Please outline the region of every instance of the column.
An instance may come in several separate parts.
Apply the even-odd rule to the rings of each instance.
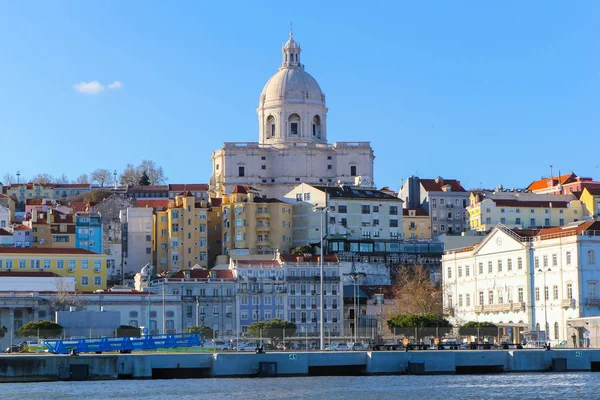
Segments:
[[[7,328],[8,328],[9,341],[11,348],[13,344],[14,332],[14,308],[10,306],[9,311],[9,319]]]

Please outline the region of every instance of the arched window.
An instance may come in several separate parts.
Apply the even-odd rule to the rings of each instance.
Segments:
[[[273,137],[275,137],[276,131],[275,119],[271,114],[267,119],[267,126],[268,136]]]
[[[591,298],[595,299],[598,298],[598,286],[597,281],[588,281],[587,284],[588,297]]]
[[[594,265],[595,263],[595,254],[594,250],[588,250],[587,254],[588,262],[589,265]]]
[[[320,117],[319,115],[315,115],[313,119],[313,133],[312,131],[313,136],[315,136],[319,138],[321,137],[321,122]]]
[[[558,322],[555,322],[554,327],[554,339],[557,340],[559,339],[559,326]]]
[[[300,133],[300,116],[295,113],[290,115],[288,119],[289,125],[289,131],[290,135],[299,135]]]

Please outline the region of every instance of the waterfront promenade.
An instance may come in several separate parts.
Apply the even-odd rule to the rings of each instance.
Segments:
[[[446,350],[373,352],[369,351],[327,352],[275,352],[262,354],[229,352],[217,353],[156,353],[56,355],[0,355],[0,382],[52,381],[61,380],[95,380],[227,377],[286,376],[362,375],[427,374],[461,374],[472,373],[600,371],[600,350],[583,350],[571,349],[549,350],[526,349],[522,350],[464,350],[450,351]]]

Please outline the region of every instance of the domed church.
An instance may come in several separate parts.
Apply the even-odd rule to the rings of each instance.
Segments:
[[[222,148],[213,152],[212,157],[213,170],[210,184],[212,193],[218,196],[230,193],[236,185],[249,185],[259,190],[261,196],[280,198],[300,183],[323,185],[343,184],[369,187],[373,187],[373,151],[369,142],[327,142],[327,111],[325,95],[318,83],[305,69],[301,61],[301,48],[290,30],[290,37],[282,49],[282,62],[278,71],[269,79],[261,93],[257,110],[259,126],[259,142],[225,142]]]

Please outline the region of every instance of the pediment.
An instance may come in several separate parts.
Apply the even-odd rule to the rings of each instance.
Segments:
[[[480,255],[493,254],[521,250],[525,247],[523,243],[514,238],[502,230],[496,227],[490,233],[474,253],[474,255]]]

